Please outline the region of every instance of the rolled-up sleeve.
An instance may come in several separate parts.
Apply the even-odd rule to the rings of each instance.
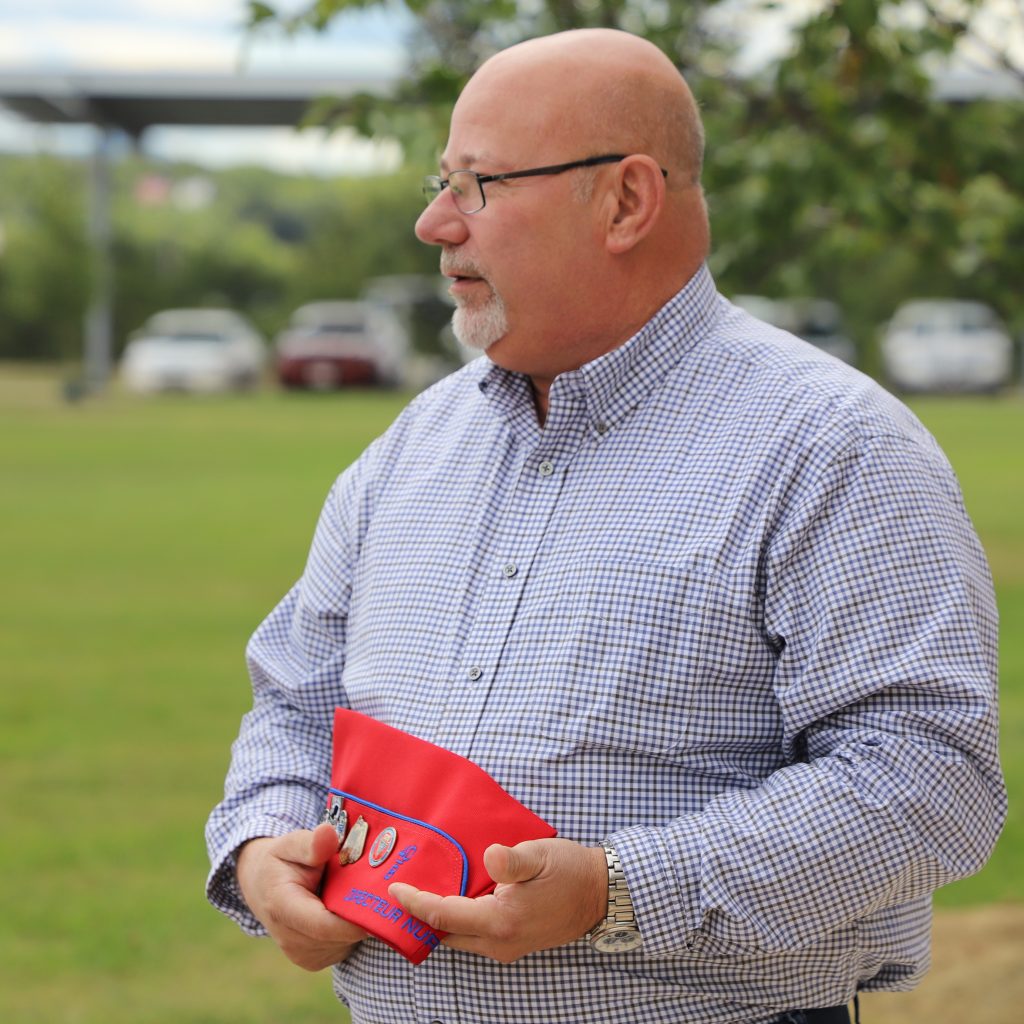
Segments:
[[[701,811],[656,828],[635,826],[613,836],[635,896],[647,954],[781,952],[805,946],[888,907],[927,897],[934,889],[979,870],[993,849],[1007,810],[997,746],[997,617],[990,575],[951,469],[931,439],[879,436],[841,450],[818,449],[776,496],[778,510],[764,560],[764,631],[778,653],[774,687],[790,762],[755,787],[721,793]]]
[[[329,777],[331,744],[330,727],[334,708],[345,703],[342,681],[352,560],[359,509],[355,506],[359,465],[340,476],[323,506],[303,576],[256,630],[245,652],[253,690],[253,707],[244,717],[232,750],[223,799],[212,811],[205,831],[212,868],[207,881],[208,900],[253,935],[263,931],[243,901],[235,876],[235,852],[249,839],[314,827],[320,814],[325,782]]]

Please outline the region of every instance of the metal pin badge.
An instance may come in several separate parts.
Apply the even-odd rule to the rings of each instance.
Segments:
[[[379,833],[371,846],[368,856],[368,862],[370,867],[376,868],[385,862],[395,847],[398,836],[397,831],[394,827],[388,826]]]
[[[344,865],[352,863],[362,855],[368,832],[368,825],[364,818],[360,815],[352,826],[340,849],[339,856],[339,864]]]
[[[330,805],[325,810],[321,822],[331,824],[335,829],[340,847],[343,841],[347,830],[348,816],[342,805],[342,798],[332,793]]]

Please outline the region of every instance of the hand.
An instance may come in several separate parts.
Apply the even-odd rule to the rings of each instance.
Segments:
[[[391,884],[389,894],[417,918],[438,931],[449,932],[443,943],[456,949],[472,952],[508,964],[531,952],[563,945],[582,937],[605,916],[607,908],[608,876],[605,856],[601,848],[588,848],[562,838],[526,841],[512,848],[493,844],[484,853],[484,865],[497,886],[492,894],[474,898],[435,895],[404,883]]]
[[[244,845],[238,855],[236,874],[242,894],[252,912],[291,961],[309,971],[317,971],[346,959],[367,933],[328,910],[316,894],[326,863],[338,851],[338,838],[333,826],[324,823],[312,831],[298,830],[280,837],[254,839]]]

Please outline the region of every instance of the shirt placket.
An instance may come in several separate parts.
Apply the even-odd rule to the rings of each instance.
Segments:
[[[573,437],[552,438],[545,435],[539,444],[525,456],[515,487],[493,527],[481,568],[484,578],[477,583],[479,594],[471,625],[456,664],[438,743],[461,755],[472,758],[474,737],[498,673],[501,656],[516,616],[533,564],[558,504],[579,438]]]
[[[494,496],[500,505],[491,521],[490,540],[484,547],[476,587],[479,592],[468,633],[455,664],[447,701],[439,720],[434,741],[454,752],[473,760],[475,735],[487,708],[491,687],[500,685],[499,670],[502,653],[514,623],[532,567],[558,506],[574,458],[588,437],[582,415],[561,427],[549,421],[549,430],[532,433],[529,445],[520,438],[521,459],[512,492]],[[457,966],[447,950],[440,948],[414,972],[417,1021],[452,1023],[461,1020],[454,974]]]

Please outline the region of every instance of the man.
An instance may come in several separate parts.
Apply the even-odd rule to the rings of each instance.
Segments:
[[[225,799],[210,818],[211,899],[251,933],[269,932],[290,959],[312,970],[335,964],[335,988],[357,1022],[841,1021],[857,990],[911,988],[927,967],[931,891],[982,866],[1006,812],[996,746],[996,617],[987,569],[946,460],[912,414],[863,376],[732,306],[716,293],[705,263],[709,234],[699,179],[703,133],[691,94],[670,62],[644,40],[601,29],[561,34],[515,46],[487,61],[464,90],[417,235],[440,248],[461,341],[488,354],[415,399],[390,430],[339,478],[325,505],[303,577],[255,634],[248,651],[255,698],[235,746]],[[349,707],[472,759],[557,830],[560,837],[487,850],[484,864],[499,888],[476,901],[392,885],[391,897],[449,938],[417,968],[323,907],[315,892],[339,841],[331,825],[317,826],[329,773],[333,707]],[[610,895],[619,894],[616,941],[606,942]]]

